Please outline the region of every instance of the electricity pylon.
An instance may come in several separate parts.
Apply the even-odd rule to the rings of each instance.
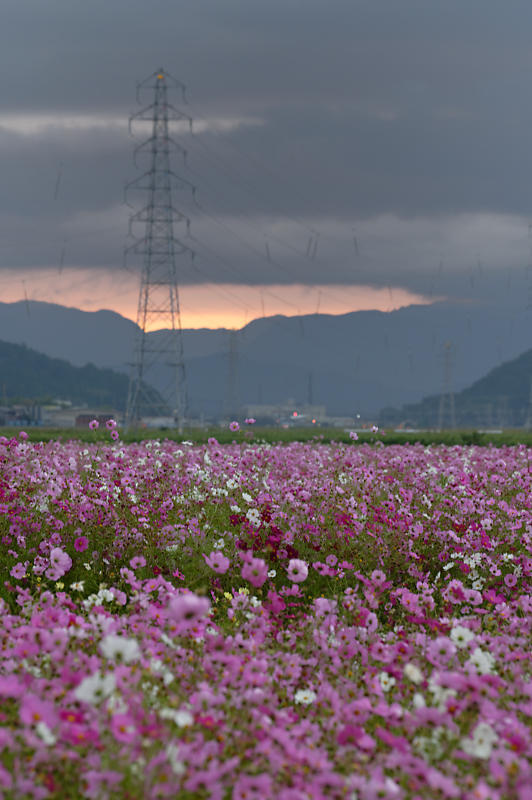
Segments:
[[[240,413],[240,405],[238,379],[238,333],[236,329],[229,330],[229,341],[228,364],[225,412],[226,417],[236,420]]]
[[[139,191],[146,203],[129,217],[129,233],[136,241],[125,250],[125,256],[138,256],[142,261],[137,320],[138,330],[135,346],[126,410],[126,427],[137,427],[144,416],[171,416],[176,427],[182,432],[186,411],[186,382],[176,262],[176,256],[194,256],[193,251],[174,235],[174,224],[185,225],[185,236],[189,231],[190,220],[173,206],[172,189],[189,189],[194,195],[195,187],[171,170],[170,157],[172,152],[187,153],[169,134],[169,121],[185,122],[191,127],[193,120],[168,102],[168,89],[179,89],[184,100],[184,86],[161,68],[137,86],[137,101],[141,103],[141,93],[146,90],[153,90],[153,102],[131,115],[129,122],[130,133],[135,122],[151,123],[151,135],[136,147],[134,156],[136,166],[138,157],[148,158],[148,170],[126,186],[126,201],[130,191]],[[136,235],[135,231],[138,225],[143,225],[142,235]],[[157,392],[153,392],[153,385],[157,386]]]
[[[452,377],[454,350],[452,342],[448,341],[444,345],[444,363],[443,390],[440,396],[439,412],[438,417],[438,427],[440,431],[447,427],[456,428],[455,403],[455,399],[454,392],[452,388]],[[446,407],[448,404],[448,425],[445,424],[446,418]]]

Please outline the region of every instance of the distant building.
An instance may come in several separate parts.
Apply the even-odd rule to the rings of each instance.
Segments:
[[[256,419],[258,423],[265,422],[287,424],[309,425],[321,423],[326,416],[326,407],[323,405],[317,405],[299,404],[291,400],[282,403],[274,404],[249,404],[244,406],[243,410],[244,416]]]

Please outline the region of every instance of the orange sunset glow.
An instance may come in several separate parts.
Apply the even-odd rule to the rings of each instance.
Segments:
[[[256,318],[281,314],[287,316],[321,313],[338,315],[360,310],[372,310],[389,311],[412,304],[428,304],[437,298],[429,299],[401,288],[385,287],[330,285],[277,285],[251,286],[236,284],[183,285],[180,289],[181,319],[183,328],[240,328]],[[4,271],[0,278],[0,289],[3,302],[14,302],[26,299],[60,304],[88,311],[104,309],[112,310],[136,322],[139,285],[137,276],[125,271],[109,272],[101,270],[64,270],[60,275],[56,269],[36,271]]]

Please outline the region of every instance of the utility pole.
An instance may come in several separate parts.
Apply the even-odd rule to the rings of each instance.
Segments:
[[[188,189],[194,195],[195,187],[171,170],[170,155],[178,151],[185,158],[187,152],[169,136],[169,121],[187,122],[191,129],[192,119],[168,102],[168,90],[178,90],[185,102],[183,85],[162,68],[137,86],[137,102],[142,103],[141,95],[149,89],[152,93],[152,102],[131,116],[129,122],[130,132],[136,123],[150,123],[151,135],[136,147],[133,160],[147,159],[147,170],[126,186],[126,201],[130,192],[139,192],[144,203],[139,210],[130,215],[129,234],[135,241],[125,250],[125,256],[139,257],[142,261],[137,318],[138,331],[136,340],[127,402],[126,427],[137,427],[143,416],[170,415],[180,433],[183,429],[186,411],[186,382],[176,262],[177,256],[194,257],[193,251],[174,235],[174,225],[183,225],[188,235],[190,220],[173,206],[172,193],[173,188]],[[152,391],[155,383],[158,391]]]

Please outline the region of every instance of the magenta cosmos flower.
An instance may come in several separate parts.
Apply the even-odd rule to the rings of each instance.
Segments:
[[[95,430],[99,427],[99,423],[98,420],[94,419],[89,422],[89,428],[94,431]]]
[[[227,557],[220,551],[212,551],[208,557],[203,553],[203,557],[207,565],[214,571],[219,574],[225,574],[230,566],[230,559]]]
[[[88,547],[89,541],[86,536],[78,536],[74,542],[74,547],[77,552],[84,552]]]

